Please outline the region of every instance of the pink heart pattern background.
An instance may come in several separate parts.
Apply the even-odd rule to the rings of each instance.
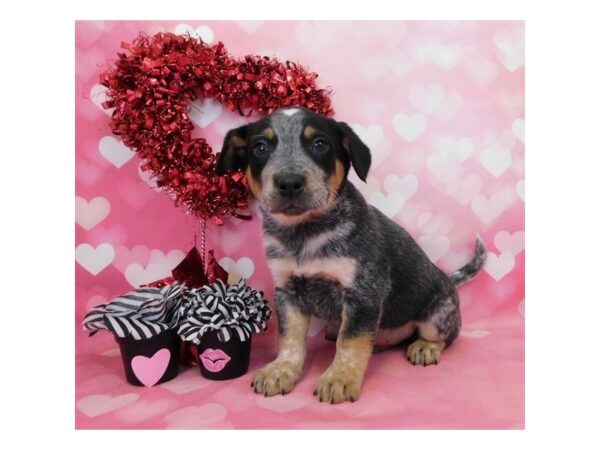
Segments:
[[[207,21],[181,22],[152,21],[118,22],[85,21],[76,23],[76,307],[76,423],[78,428],[524,428],[524,138],[524,24],[520,22],[318,22]],[[106,95],[97,77],[115,59],[122,40],[132,40],[139,32],[188,31],[210,42],[223,41],[233,55],[259,54],[297,61],[319,73],[321,86],[331,86],[336,117],[349,123],[371,148],[374,164],[366,185],[350,176],[368,200],[407,229],[443,270],[452,271],[470,259],[476,234],[480,233],[490,254],[480,277],[460,289],[463,314],[463,334],[444,354],[440,366],[415,368],[404,359],[402,348],[374,355],[368,370],[361,399],[357,403],[334,406],[319,403],[311,395],[314,382],[334,356],[334,344],[323,340],[323,324],[314,320],[308,340],[309,350],[304,377],[290,396],[266,399],[250,392],[252,372],[275,357],[277,320],[273,318],[268,332],[255,336],[249,374],[224,383],[202,379],[197,368],[184,369],[176,379],[148,389],[126,385],[116,344],[108,333],[89,338],[79,325],[88,308],[149,281],[166,276],[194,242],[198,221],[174,205],[139,168],[140,160],[109,131],[109,113],[100,106]],[[249,223],[232,218],[223,227],[209,227],[208,245],[222,263],[272,300],[273,287],[260,240],[260,220],[256,217]],[[196,102],[191,117],[200,133],[218,151],[225,131],[248,120],[209,100]]]

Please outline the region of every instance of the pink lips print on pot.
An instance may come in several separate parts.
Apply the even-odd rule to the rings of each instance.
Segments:
[[[231,359],[231,357],[221,350],[217,349],[208,348],[200,355],[200,359],[202,363],[207,370],[211,372],[219,372],[224,369],[224,368]]]

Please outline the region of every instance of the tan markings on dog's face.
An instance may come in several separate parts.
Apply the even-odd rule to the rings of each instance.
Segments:
[[[261,194],[262,190],[262,186],[261,182],[255,179],[252,174],[251,168],[248,166],[245,171],[246,180],[247,180],[250,191],[251,191],[255,198],[259,198]]]
[[[275,134],[272,128],[269,127],[264,130],[263,130],[261,134],[265,136],[268,139],[273,139],[275,136]]]
[[[345,169],[344,165],[342,161],[336,158],[336,168],[335,173],[331,176],[329,180],[329,184],[331,191],[337,193],[343,182],[345,177]]]
[[[305,128],[303,133],[305,138],[307,139],[311,139],[314,135],[316,131],[316,129],[310,125]]]
[[[329,258],[315,258],[299,264],[292,258],[276,258],[267,260],[276,286],[281,287],[292,277],[322,278],[338,282],[342,287],[347,288],[351,287],[355,277],[357,268],[356,259],[348,257],[333,257]]]
[[[344,338],[344,331],[347,325],[347,311],[345,306],[342,313],[342,322],[336,343],[336,354],[333,362],[319,379],[315,388],[315,393],[321,401],[337,404],[346,401],[354,401],[359,397],[363,378],[373,349],[374,333],[364,333],[358,336],[350,338]]]

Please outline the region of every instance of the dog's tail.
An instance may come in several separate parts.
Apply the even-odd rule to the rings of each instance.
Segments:
[[[479,273],[485,262],[487,254],[484,244],[480,237],[477,235],[475,254],[471,261],[461,268],[449,275],[450,278],[453,283],[458,286],[475,277]]]

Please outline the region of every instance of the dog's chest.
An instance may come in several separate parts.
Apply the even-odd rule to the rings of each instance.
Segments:
[[[345,256],[322,256],[299,260],[296,258],[289,256],[287,257],[270,258],[268,262],[273,278],[274,282],[277,287],[281,287],[285,286],[287,282],[293,278],[317,278],[332,281],[338,284],[344,288],[349,288],[352,284],[356,275],[356,259]]]

